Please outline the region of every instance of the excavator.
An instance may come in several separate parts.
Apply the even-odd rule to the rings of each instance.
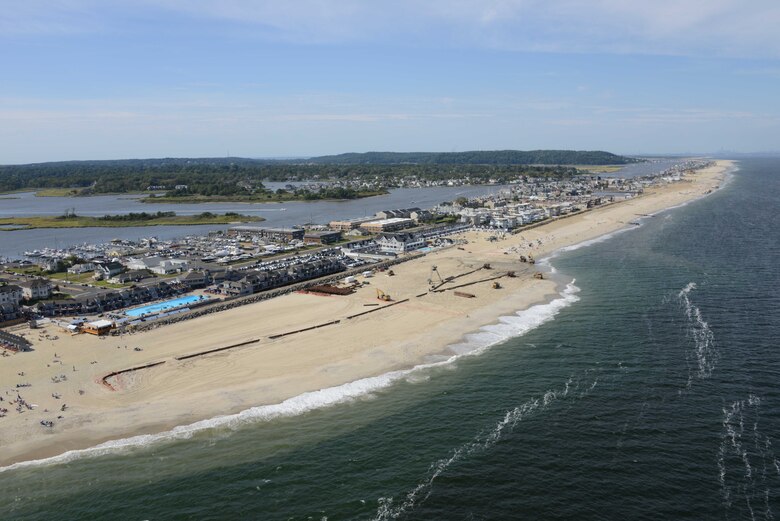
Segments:
[[[378,288],[376,288],[377,299],[383,301],[388,302],[392,301],[391,296]]]

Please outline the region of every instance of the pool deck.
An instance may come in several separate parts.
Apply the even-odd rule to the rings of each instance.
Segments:
[[[163,312],[166,312],[181,308],[197,302],[204,302],[210,297],[198,295],[191,295],[189,296],[181,297],[147,305],[127,310],[124,313],[127,317],[138,318]]]

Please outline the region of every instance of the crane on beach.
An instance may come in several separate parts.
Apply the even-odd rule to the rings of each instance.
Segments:
[[[434,286],[434,273],[438,279],[439,283],[443,283],[444,281],[440,274],[436,265],[432,265],[431,268],[431,272],[428,279],[428,284],[432,286],[433,284]]]

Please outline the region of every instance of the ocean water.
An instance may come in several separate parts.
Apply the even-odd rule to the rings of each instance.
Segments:
[[[777,213],[780,196],[780,160],[744,160],[727,185],[709,197],[643,220],[643,225],[605,240],[559,254],[548,261],[561,281],[561,297],[471,334],[453,349],[464,356],[295,398],[278,406],[266,407],[184,428],[164,437],[144,437],[40,464],[18,466],[0,472],[0,519],[271,520],[706,519],[772,519],[780,514],[780,244]]]

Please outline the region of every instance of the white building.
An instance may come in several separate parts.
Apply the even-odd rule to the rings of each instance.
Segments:
[[[93,272],[95,269],[95,264],[89,262],[87,263],[75,264],[68,268],[67,272],[70,274],[81,274],[89,272]]]
[[[381,252],[399,254],[418,249],[425,246],[426,242],[424,237],[408,233],[400,233],[398,234],[386,234],[377,238],[376,242]]]
[[[134,270],[147,270],[158,275],[162,275],[186,271],[189,267],[188,261],[180,259],[166,259],[156,256],[151,257],[137,258],[132,258],[128,259],[127,264],[128,268]]]
[[[28,300],[35,300],[44,299],[50,297],[52,292],[52,286],[48,281],[41,279],[35,279],[28,281],[24,281],[19,284],[24,298]]]
[[[23,296],[22,290],[19,286],[13,285],[5,285],[0,287],[0,305],[6,304],[10,304],[15,306],[19,304]]]

